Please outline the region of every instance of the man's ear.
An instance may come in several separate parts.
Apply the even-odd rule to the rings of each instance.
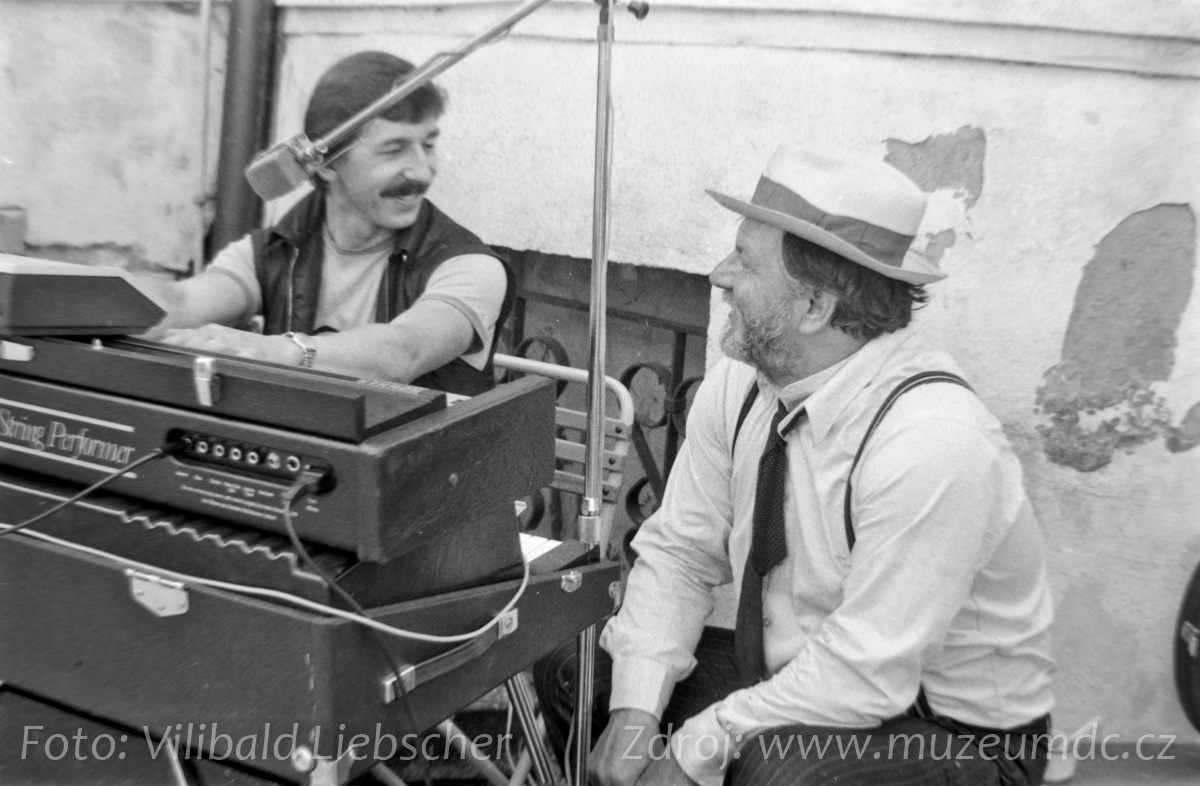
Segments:
[[[798,329],[802,333],[808,335],[816,334],[827,326],[831,320],[838,301],[836,296],[824,290],[806,286],[806,291],[797,303],[799,323]]]

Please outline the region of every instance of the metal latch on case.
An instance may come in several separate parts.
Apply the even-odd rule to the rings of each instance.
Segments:
[[[155,575],[128,569],[124,572],[129,579],[131,595],[135,601],[156,615],[161,617],[181,615],[187,612],[189,608],[188,592],[182,582],[168,579]]]
[[[0,340],[0,360],[24,362],[32,361],[34,357],[34,350],[32,346],[27,345],[5,340]]]
[[[193,379],[195,392],[198,403],[202,406],[211,407],[219,400],[219,376],[216,372],[216,362],[214,358],[208,357],[196,357],[193,361]]]

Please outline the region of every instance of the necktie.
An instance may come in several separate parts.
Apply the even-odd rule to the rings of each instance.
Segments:
[[[755,685],[765,674],[763,642],[762,586],[764,577],[787,556],[784,510],[786,471],[787,467],[786,434],[780,435],[779,425],[788,412],[781,402],[772,422],[766,445],[760,458],[752,523],[752,541],[743,576],[735,629],[735,652],[739,673],[745,686]],[[787,431],[795,427],[803,417],[802,412],[789,423]]]

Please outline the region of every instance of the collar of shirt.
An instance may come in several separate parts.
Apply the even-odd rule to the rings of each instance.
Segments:
[[[901,329],[869,341],[856,352],[836,364],[780,389],[773,385],[760,372],[759,385],[763,391],[775,395],[789,409],[789,416],[780,423],[782,431],[801,408],[806,412],[814,442],[821,441],[837,419],[857,394],[869,385],[886,358],[911,337],[910,329]]]

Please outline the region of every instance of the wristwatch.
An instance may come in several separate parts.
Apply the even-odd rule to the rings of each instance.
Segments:
[[[287,332],[282,335],[288,338],[300,348],[303,354],[299,363],[300,367],[305,368],[312,368],[314,364],[317,350],[315,345],[309,337],[292,332]]]

